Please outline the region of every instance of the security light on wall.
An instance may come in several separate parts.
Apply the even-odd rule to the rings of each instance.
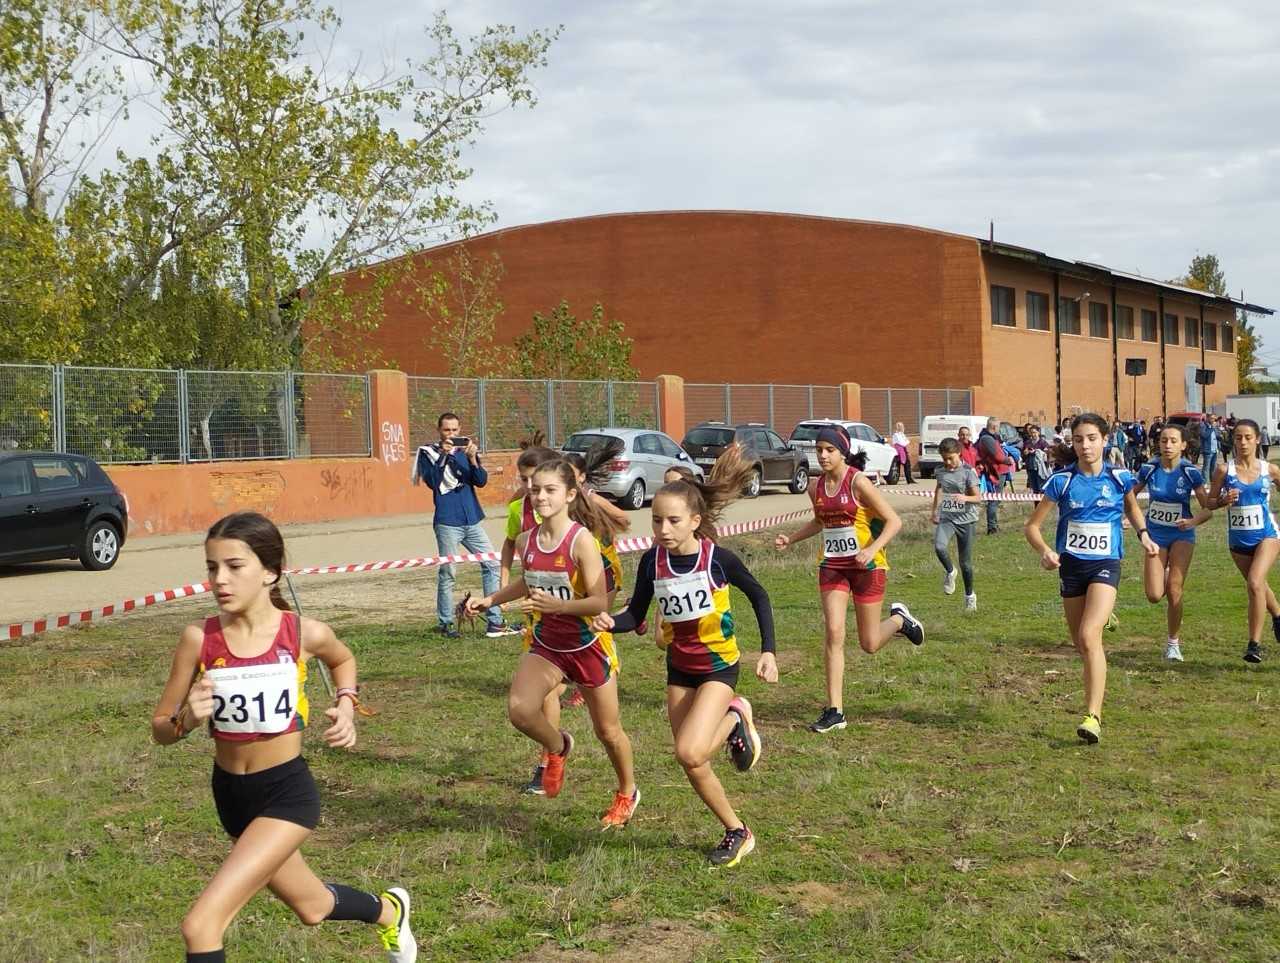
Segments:
[[[1078,303],[1083,300],[1091,298],[1091,292],[1087,291],[1072,300]]]

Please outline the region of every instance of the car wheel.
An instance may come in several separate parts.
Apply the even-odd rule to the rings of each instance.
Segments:
[[[885,482],[889,485],[897,485],[900,475],[900,463],[896,457],[892,463],[888,472],[885,477]]]
[[[797,467],[789,489],[791,493],[796,494],[804,493],[808,487],[809,479],[808,468],[806,464],[802,464]]]
[[[642,508],[645,500],[645,487],[642,479],[637,479],[629,488],[623,498],[623,501],[626,507],[634,510]]]
[[[931,465],[924,465],[922,464],[917,466],[917,472],[920,478],[925,479],[933,478],[934,470]]]
[[[97,571],[110,569],[116,562],[119,556],[120,542],[119,531],[108,521],[97,521],[91,525],[85,534],[79,555],[80,561],[86,569]]]
[[[757,467],[752,473],[744,491],[745,496],[749,498],[756,498],[760,493],[762,482],[761,470]]]

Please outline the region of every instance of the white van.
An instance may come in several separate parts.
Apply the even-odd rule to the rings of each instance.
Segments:
[[[966,427],[970,429],[971,439],[976,442],[980,433],[986,426],[988,417],[976,415],[940,415],[923,417],[921,424],[920,447],[917,469],[920,478],[930,478],[943,462],[938,450],[938,445],[945,438],[958,436],[959,428]]]

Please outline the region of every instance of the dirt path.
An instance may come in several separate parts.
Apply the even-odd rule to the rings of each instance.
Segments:
[[[200,534],[139,538],[128,542],[116,566],[107,572],[88,572],[73,560],[0,567],[0,625],[106,605],[164,589],[205,580]],[[436,554],[429,513],[285,527],[289,564],[296,567],[397,559]],[[391,608],[402,610],[407,600],[431,610],[434,606],[436,572],[425,568],[398,572],[300,577],[294,580],[304,608],[373,615]],[[806,496],[767,491],[758,498],[734,503],[725,515],[728,522],[746,521],[804,509],[809,504]],[[906,487],[887,490],[897,511],[923,510],[930,504],[926,498],[903,496]],[[491,515],[484,524],[496,551],[501,547],[506,516]],[[649,533],[649,508],[631,513],[633,534]],[[459,566],[459,586],[480,585],[475,566]],[[207,596],[188,601],[165,603],[163,607],[189,606],[203,610],[210,607]],[[931,482],[913,487],[933,489]]]

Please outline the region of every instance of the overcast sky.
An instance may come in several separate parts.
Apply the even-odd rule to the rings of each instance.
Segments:
[[[496,115],[468,159],[475,169],[466,197],[492,203],[502,227],[607,212],[682,209],[763,210],[889,221],[983,236],[994,219],[996,239],[1164,279],[1181,275],[1197,251],[1218,254],[1233,294],[1280,310],[1280,273],[1274,240],[1280,215],[1280,5],[1274,0],[1122,2],[1006,2],[682,0],[466,0],[446,8],[460,37],[494,23],[564,29],[537,78],[538,105]],[[335,64],[358,56],[367,67],[428,53],[423,33],[439,4],[415,0],[331,0],[344,21],[333,52]],[[1280,373],[1280,319],[1254,319],[1265,339],[1264,356]]]

